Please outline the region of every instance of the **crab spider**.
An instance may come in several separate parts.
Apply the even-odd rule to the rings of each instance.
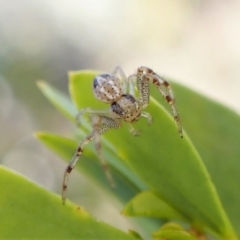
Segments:
[[[115,129],[120,128],[123,121],[127,122],[129,125],[129,131],[134,135],[140,134],[133,128],[131,124],[139,120],[140,116],[147,118],[149,125],[152,121],[152,118],[150,114],[142,110],[148,106],[150,97],[149,88],[149,81],[154,84],[171,107],[174,119],[177,125],[178,131],[181,138],[183,137],[182,128],[175,103],[173,92],[168,82],[148,67],[142,67],[137,68],[137,73],[130,75],[128,78],[120,67],[116,67],[112,74],[103,74],[96,76],[93,80],[93,92],[95,97],[101,101],[110,104],[110,108],[106,110],[96,110],[89,108],[82,109],[76,118],[80,119],[83,114],[88,113],[91,115],[93,131],[85,137],[80,143],[72,159],[68,165],[65,171],[62,189],[62,201],[65,205],[67,187],[69,175],[82,154],[84,146],[94,139],[97,152],[106,175],[106,176],[112,187],[114,186],[114,182],[107,165],[101,153],[100,135],[111,129]],[[139,97],[136,98],[132,79],[136,79],[137,83],[137,89],[139,92]]]

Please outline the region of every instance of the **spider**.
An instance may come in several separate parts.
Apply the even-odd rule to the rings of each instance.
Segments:
[[[181,138],[183,137],[182,128],[175,103],[173,92],[168,82],[156,73],[150,68],[141,66],[137,69],[137,73],[130,75],[128,78],[120,67],[116,67],[112,74],[103,74],[96,76],[93,80],[93,94],[97,99],[111,105],[107,110],[97,110],[89,108],[85,108],[80,111],[77,117],[78,120],[86,113],[90,114],[92,122],[92,126],[93,130],[80,142],[72,159],[65,170],[62,189],[62,203],[65,204],[68,179],[71,172],[82,154],[84,146],[94,139],[96,149],[107,178],[113,188],[114,186],[114,182],[107,165],[101,153],[100,135],[111,129],[117,129],[121,127],[123,120],[129,124],[129,132],[134,135],[139,135],[139,132],[135,130],[131,124],[137,121],[142,117],[147,118],[148,123],[151,124],[152,118],[150,114],[141,110],[148,106],[150,97],[149,90],[149,82],[153,83],[164,97],[171,107],[174,119],[177,125],[179,134]],[[134,80],[136,80],[137,89],[139,92],[139,97],[135,97]]]

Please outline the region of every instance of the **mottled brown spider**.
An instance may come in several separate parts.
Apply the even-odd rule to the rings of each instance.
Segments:
[[[84,145],[88,144],[91,140],[95,139],[95,146],[99,157],[107,178],[112,186],[114,186],[114,182],[107,165],[101,153],[100,135],[111,129],[116,128],[114,129],[120,128],[123,121],[127,122],[129,125],[129,131],[134,135],[140,134],[133,128],[131,124],[139,120],[140,117],[146,117],[149,124],[152,122],[152,118],[150,114],[141,110],[148,106],[150,94],[149,91],[149,82],[153,83],[164,97],[171,107],[173,115],[177,125],[181,139],[183,137],[182,128],[177,110],[173,93],[169,83],[150,68],[141,66],[137,69],[137,73],[127,77],[120,67],[116,67],[112,74],[103,74],[96,76],[93,80],[93,92],[95,97],[100,100],[111,105],[107,110],[96,110],[89,108],[85,108],[80,111],[77,117],[79,120],[83,114],[87,113],[91,115],[93,131],[80,142],[72,159],[68,165],[65,171],[62,190],[62,201],[65,205],[68,179],[70,174],[81,155],[82,154]],[[135,97],[134,80],[136,80],[137,89],[139,92],[139,97]]]

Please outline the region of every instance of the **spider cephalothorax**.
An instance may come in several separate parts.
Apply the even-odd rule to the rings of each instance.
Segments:
[[[150,114],[142,110],[147,107],[149,103],[149,83],[152,82],[157,88],[169,104],[171,107],[174,118],[177,124],[180,137],[182,137],[182,129],[178,113],[175,104],[174,95],[168,82],[149,68],[145,67],[139,67],[136,74],[133,74],[126,78],[124,71],[119,67],[117,67],[112,74],[103,74],[96,76],[93,80],[93,92],[95,97],[104,102],[110,104],[110,108],[103,110],[96,110],[89,108],[82,109],[77,116],[78,121],[83,114],[87,113],[91,114],[93,131],[81,141],[76,151],[65,172],[62,193],[62,200],[64,205],[66,198],[66,192],[68,179],[69,175],[77,162],[83,151],[84,145],[88,144],[91,140],[95,139],[95,144],[100,160],[110,184],[113,186],[114,184],[112,177],[108,169],[108,166],[101,154],[101,148],[99,136],[110,129],[120,128],[123,121],[128,122],[130,132],[134,135],[138,134],[131,124],[137,121],[141,117],[147,118],[149,124],[152,122],[152,118]],[[134,80],[136,80],[137,89],[139,93],[139,97],[135,97]]]

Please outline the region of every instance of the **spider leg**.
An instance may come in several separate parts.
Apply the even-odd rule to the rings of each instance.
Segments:
[[[93,123],[94,141],[95,146],[100,162],[105,173],[106,177],[112,188],[116,187],[115,186],[114,180],[109,169],[109,167],[102,154],[101,148],[100,135],[102,130],[101,129],[101,123],[103,123],[106,121],[107,126],[108,126],[112,123],[109,122],[114,119],[112,119],[108,118],[99,116],[94,116],[93,119]]]
[[[134,136],[140,136],[141,132],[137,130],[133,127],[131,123],[128,123],[129,132]]]
[[[142,111],[141,116],[146,118],[149,126],[150,125],[151,125],[153,120],[152,116],[147,112],[143,112]]]
[[[183,137],[182,128],[180,121],[179,115],[176,107],[174,95],[169,83],[163,78],[157,74],[151,69],[146,67],[142,67],[138,68],[138,75],[137,73],[138,79],[138,85],[140,93],[143,106],[143,108],[147,106],[149,102],[149,81],[151,81],[157,88],[161,93],[171,107],[175,122],[176,122],[178,129],[179,134],[181,138]]]
[[[119,75],[120,77],[120,79],[123,85],[123,91],[126,92],[127,90],[127,78],[123,70],[120,66],[117,66],[112,73],[112,75],[118,78]]]
[[[80,125],[82,116],[86,113],[93,115],[102,115],[107,116],[109,113],[109,109],[97,110],[90,108],[82,108],[84,109],[80,110],[76,117],[77,126],[78,125]]]
[[[134,96],[135,95],[134,84],[132,80],[133,80],[132,77],[136,78],[136,76],[132,75],[131,75],[127,78],[122,68],[118,66],[114,69],[114,70],[112,74],[112,75],[116,77],[120,76],[121,81],[123,85],[123,92],[125,93],[129,93]]]
[[[179,134],[182,139],[183,135],[182,128],[176,105],[175,103],[176,103],[173,92],[171,88],[169,83],[164,79],[158,75],[156,75],[153,77],[146,76],[146,78],[150,79],[162,94],[170,106],[171,107],[175,122],[176,122],[178,129]]]
[[[133,127],[131,123],[128,123],[129,132],[134,136],[140,136],[141,132],[142,131],[137,130]],[[151,125],[152,123],[152,116],[147,112],[143,112],[142,111],[141,116],[147,118],[148,125]]]
[[[122,79],[126,79],[126,76],[123,70],[120,66],[117,66],[112,73],[112,75],[117,76],[118,73]]]
[[[127,87],[129,94],[131,94],[133,96],[135,96],[135,82],[137,75],[135,74],[130,75],[127,79],[128,89]]]
[[[119,128],[121,123],[111,118],[104,116],[93,116],[97,118],[93,120],[93,131],[89,134],[82,140],[78,146],[76,151],[72,159],[69,163],[65,171],[63,180],[62,191],[62,203],[65,205],[67,188],[69,176],[76,164],[82,154],[84,146],[86,145],[96,137],[113,128]],[[100,158],[103,165],[103,168],[108,179],[111,182],[112,177],[108,169],[106,162],[104,161]],[[97,151],[100,152],[101,148],[99,143],[97,143],[98,147]]]

